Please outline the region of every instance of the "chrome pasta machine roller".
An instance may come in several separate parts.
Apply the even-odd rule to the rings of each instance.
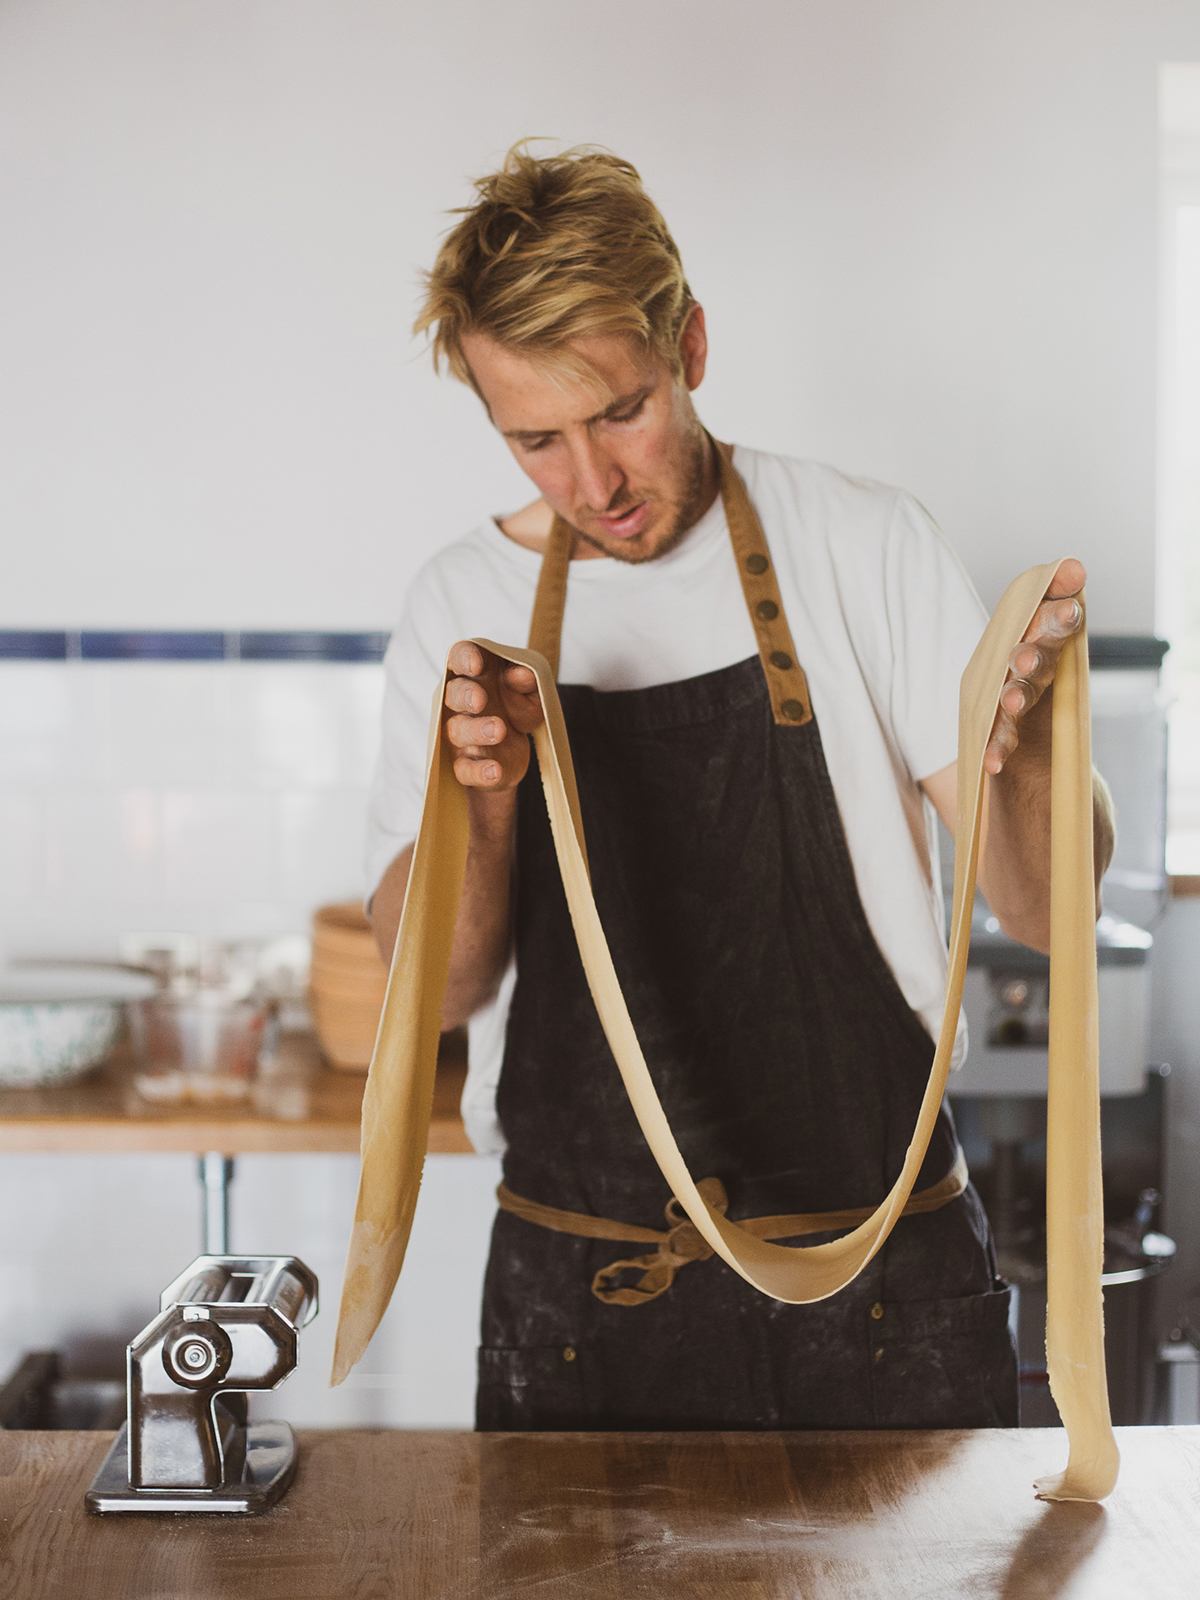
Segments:
[[[295,1257],[201,1256],[162,1293],[160,1314],[130,1343],[127,1353],[127,1419],[85,1497],[88,1510],[96,1513],[147,1512],[259,1513],[277,1501],[288,1488],[296,1469],[296,1442],[290,1426],[280,1422],[248,1424],[246,1391],[274,1389],[296,1366],[298,1330],[316,1315],[318,1286],[315,1275]]]

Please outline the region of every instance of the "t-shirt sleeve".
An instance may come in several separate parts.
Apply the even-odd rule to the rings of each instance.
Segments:
[[[885,598],[892,651],[890,722],[901,754],[915,781],[925,779],[957,760],[959,687],[962,674],[986,625],[987,614],[961,563],[930,516],[912,496],[900,492],[893,508],[887,539],[885,566]]]
[[[441,612],[436,586],[418,578],[410,593],[401,621],[393,634],[385,658],[385,680],[381,743],[368,803],[365,870],[366,897],[368,904],[392,860],[416,838],[422,810],[432,699],[445,671],[444,652],[436,646],[448,629],[439,627],[430,612]]]

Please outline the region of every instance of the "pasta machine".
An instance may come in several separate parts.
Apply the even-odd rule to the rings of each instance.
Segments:
[[[255,1514],[275,1503],[288,1488],[296,1469],[296,1442],[285,1422],[248,1423],[246,1391],[275,1389],[296,1366],[298,1330],[316,1315],[318,1287],[314,1274],[296,1258],[203,1255],[162,1292],[160,1312],[127,1348],[127,1418],[85,1498],[90,1512],[217,1512]]]

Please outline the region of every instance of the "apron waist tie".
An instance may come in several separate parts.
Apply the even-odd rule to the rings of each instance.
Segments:
[[[669,1289],[682,1265],[711,1258],[713,1250],[672,1197],[664,1208],[670,1230],[662,1231],[551,1207],[518,1196],[501,1183],[496,1192],[499,1208],[535,1225],[582,1238],[656,1245],[655,1253],[615,1262],[595,1273],[591,1292],[605,1304],[632,1306],[647,1304]],[[876,1208],[868,1206],[818,1213],[765,1216],[739,1220],[738,1226],[760,1240],[775,1240],[853,1228],[872,1216]],[[900,1215],[906,1216],[936,1211],[963,1193],[968,1183],[968,1168],[960,1146],[953,1168],[938,1184],[912,1194]],[[729,1201],[722,1181],[712,1177],[700,1180],[696,1186],[705,1200],[723,1216]],[[614,1286],[622,1272],[639,1270],[641,1278],[633,1286]]]

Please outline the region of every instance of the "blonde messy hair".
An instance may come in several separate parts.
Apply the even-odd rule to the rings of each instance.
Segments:
[[[675,243],[633,166],[610,152],[586,145],[537,159],[521,143],[510,149],[501,169],[475,181],[476,204],[459,209],[463,219],[449,232],[425,281],[426,297],[413,332],[430,333],[435,368],[445,361],[454,376],[476,388],[462,345],[463,334],[477,331],[553,370],[597,385],[598,375],[568,347],[573,340],[598,335],[629,334],[663,357],[677,374],[681,369],[679,335],[693,301]]]

